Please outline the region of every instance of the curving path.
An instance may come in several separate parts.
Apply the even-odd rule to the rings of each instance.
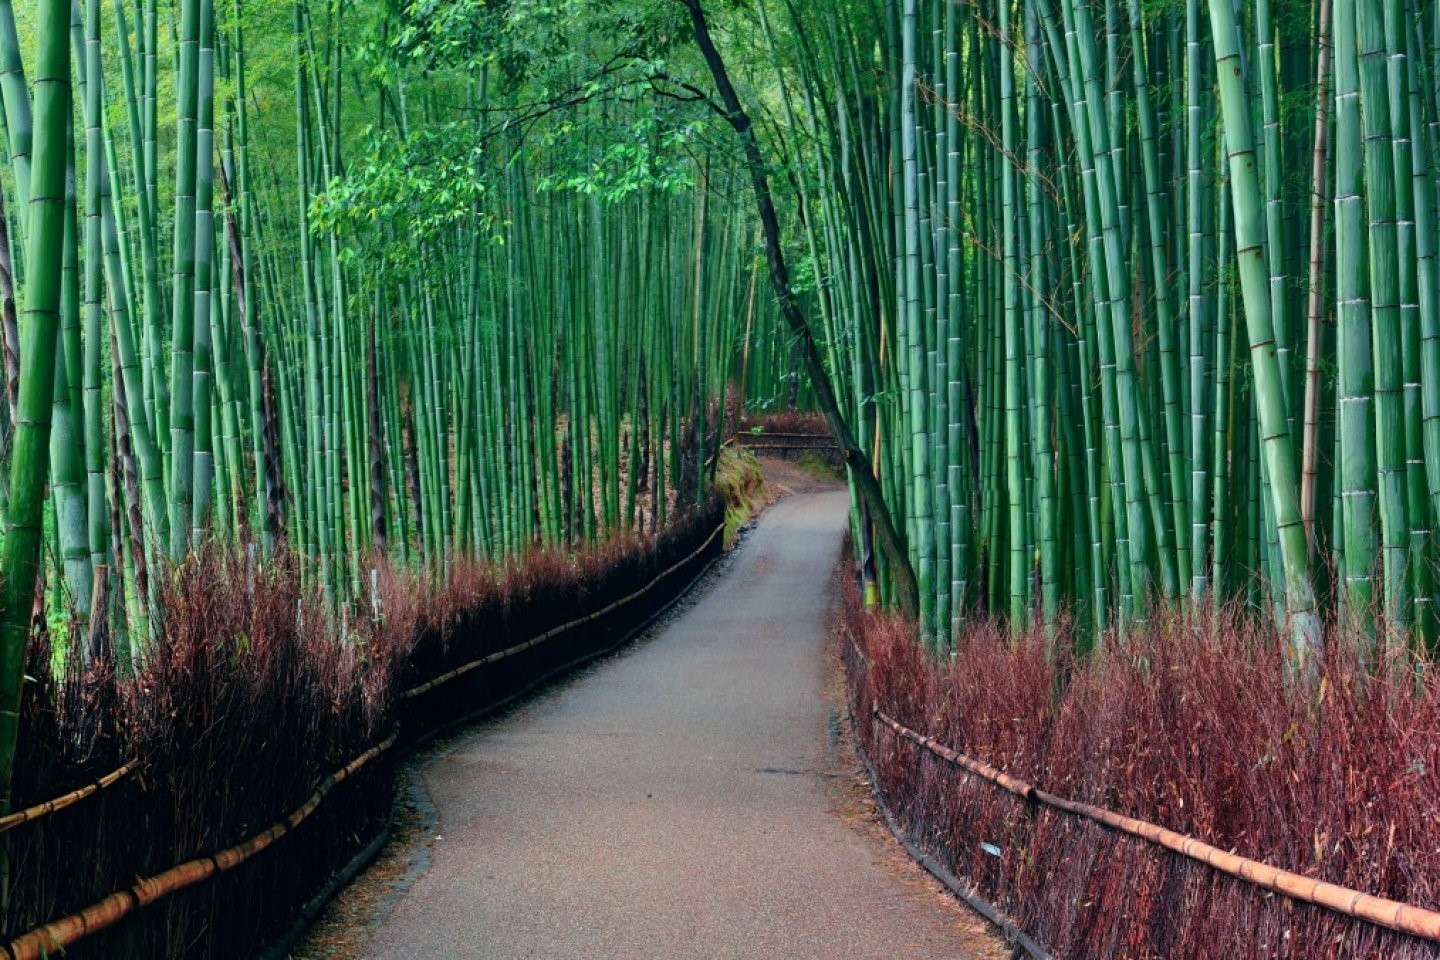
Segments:
[[[428,868],[380,921],[364,951],[376,958],[571,958],[629,960],[692,958],[959,958],[991,955],[970,918],[917,879],[870,826],[847,823],[837,812],[853,768],[836,757],[837,714],[825,686],[825,620],[847,501],[843,492],[796,495],[772,507],[720,577],[659,634],[453,744],[421,771],[440,818]]]

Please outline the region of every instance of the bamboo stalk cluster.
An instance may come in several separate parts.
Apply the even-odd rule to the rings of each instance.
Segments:
[[[922,628],[942,641],[969,611],[1056,625],[1068,611],[1086,642],[1143,621],[1154,602],[1245,601],[1289,635],[1297,668],[1314,659],[1325,617],[1342,613],[1363,623],[1379,658],[1437,638],[1434,522],[1440,499],[1440,286],[1435,263],[1440,6],[1421,0],[1191,0],[1150,6],[1137,0],[1005,0],[993,4],[892,0],[881,5],[853,4],[760,4],[759,21],[798,146],[786,155],[807,206],[799,228],[816,265],[829,373],[903,535],[918,580]],[[859,511],[854,529],[884,593],[894,596],[890,560],[871,553]]]
[[[545,544],[581,545],[621,531],[653,534],[704,496],[725,427],[724,387],[754,308],[753,214],[732,200],[734,171],[664,139],[649,105],[598,91],[584,119],[536,133],[524,78],[436,53],[419,68],[386,43],[404,14],[343,4],[52,0],[22,9],[0,0],[0,326],[6,395],[0,402],[4,536],[0,549],[0,751],[10,752],[26,647],[37,616],[88,657],[109,645],[123,665],[154,641],[154,599],[176,564],[211,541],[296,555],[306,587],[326,596],[341,634],[348,616],[375,615],[374,568],[388,561],[442,573],[457,554],[502,558]],[[565,178],[577,166],[606,163],[606,137],[639,129],[649,153],[673,148],[663,171],[615,185]]]

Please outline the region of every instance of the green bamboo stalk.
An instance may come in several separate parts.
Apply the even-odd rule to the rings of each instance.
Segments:
[[[1284,564],[1286,613],[1289,618],[1292,666],[1298,675],[1307,677],[1317,670],[1322,642],[1304,530],[1299,511],[1298,480],[1294,451],[1288,428],[1288,412],[1280,380],[1262,238],[1260,193],[1246,89],[1240,69],[1239,33],[1229,0],[1211,0],[1210,13],[1220,87],[1225,139],[1231,165],[1231,192],[1235,218],[1235,242],[1249,338],[1252,373],[1263,438],[1262,445],[1269,476],[1270,500],[1274,510]]]
[[[213,444],[213,396],[215,383],[212,290],[214,281],[215,237],[213,205],[214,161],[214,43],[215,35],[213,1],[203,0],[200,10],[195,149],[195,204],[193,284],[193,372],[192,389],[194,415],[192,494],[191,511],[185,520],[192,525],[191,540],[201,542],[210,530],[213,488],[215,475]]]
[[[168,490],[169,508],[169,553],[173,562],[181,560],[191,544],[195,460],[194,385],[195,311],[196,185],[201,7],[211,8],[210,0],[182,0],[180,20],[178,96],[176,143],[175,211],[172,284],[173,324],[170,383],[170,437]]]
[[[48,461],[47,452],[55,387],[65,213],[64,198],[67,162],[67,122],[71,114],[70,58],[67,31],[69,4],[66,0],[45,0],[37,5],[33,157],[31,170],[26,263],[31,265],[25,288],[25,322],[22,328],[20,397],[10,468],[10,496],[0,554],[0,811],[9,812],[22,687],[34,596],[41,555],[42,517]],[[8,875],[9,843],[0,844],[0,876]]]

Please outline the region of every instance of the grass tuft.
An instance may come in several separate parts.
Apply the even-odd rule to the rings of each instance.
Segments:
[[[762,510],[770,495],[761,466],[752,452],[737,444],[730,444],[722,449],[714,481],[714,488],[725,500],[725,540],[727,549],[731,546],[738,531]]]

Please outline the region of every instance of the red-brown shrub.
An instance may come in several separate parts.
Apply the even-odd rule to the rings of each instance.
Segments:
[[[133,756],[142,760],[138,772],[58,813],[23,825],[8,834],[9,891],[0,936],[13,935],[83,908],[143,877],[232,846],[272,826],[306,800],[322,779],[398,729],[408,743],[522,693],[550,676],[618,644],[679,593],[718,552],[723,503],[713,499],[650,539],[617,539],[577,555],[543,551],[502,566],[455,561],[441,578],[384,567],[377,570],[378,620],[368,598],[338,612],[302,590],[298,563],[288,555],[257,563],[245,549],[208,543],[177,569],[164,573],[152,640],[131,676],[118,677],[106,665],[54,675],[44,634],[32,646],[12,806],[22,808],[87,785]],[[333,871],[375,835],[389,815],[394,781],[392,752],[345,780],[297,830],[231,871],[174,894],[69,949],[68,957],[217,959],[250,957],[274,938]],[[597,615],[541,644],[409,699],[402,691],[591,612]],[[667,571],[659,590],[602,614],[598,612]]]
[[[822,414],[815,412],[776,412],[764,414],[748,414],[741,419],[739,431],[743,433],[758,429],[764,432],[777,433],[808,434],[829,436],[829,428]]]
[[[851,587],[844,614],[865,657],[850,656],[850,684],[858,735],[877,773],[877,787],[907,832],[958,875],[971,881],[1059,957],[1233,958],[1238,957],[1435,957],[1439,947],[1270,894],[1160,848],[1015,797],[934,757],[869,718],[872,703],[913,729],[1056,794],[1150,821],[1270,864],[1381,896],[1435,909],[1440,903],[1440,688],[1432,674],[1417,694],[1412,685],[1369,676],[1357,667],[1353,639],[1332,628],[1323,682],[1316,693],[1286,682],[1285,661],[1272,629],[1233,609],[1216,614],[1162,613],[1083,661],[1048,655],[1038,629],[1013,640],[1000,625],[980,621],[967,628],[952,659],[938,661],[917,644],[911,627],[897,618],[863,612]],[[1062,628],[1058,648],[1068,649],[1069,632]]]

